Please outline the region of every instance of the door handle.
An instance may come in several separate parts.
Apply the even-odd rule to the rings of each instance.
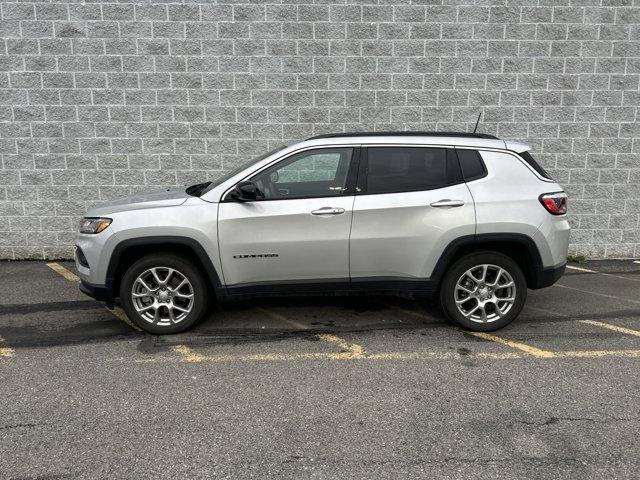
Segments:
[[[335,215],[342,214],[345,212],[345,208],[323,207],[322,208],[315,210],[311,211],[312,216],[313,215]]]
[[[429,205],[432,207],[459,207],[464,205],[464,201],[460,200],[442,199],[441,200],[434,202]]]

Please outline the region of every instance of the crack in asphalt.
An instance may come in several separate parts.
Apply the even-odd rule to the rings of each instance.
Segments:
[[[602,423],[606,424],[621,421],[634,421],[638,419],[634,418],[625,418],[611,417],[607,419],[600,419],[588,417],[555,417],[548,417],[543,421],[533,421],[521,420],[509,424],[509,426],[520,424],[531,426],[544,426],[553,425],[562,422],[579,422]]]
[[[20,428],[29,428],[29,429],[42,425],[47,425],[43,423],[18,423],[16,424],[12,424],[0,426],[0,430],[10,430]]]

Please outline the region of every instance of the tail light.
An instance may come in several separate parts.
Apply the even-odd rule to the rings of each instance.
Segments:
[[[540,195],[539,199],[540,201],[547,211],[553,215],[562,215],[567,213],[567,201],[568,197],[565,192],[557,192],[553,193],[549,193]]]

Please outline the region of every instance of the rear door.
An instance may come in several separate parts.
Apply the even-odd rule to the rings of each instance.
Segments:
[[[371,146],[363,149],[358,181],[358,187],[353,209],[353,218],[350,242],[350,264],[352,284],[357,289],[359,282],[382,281],[416,281],[418,285],[431,276],[434,267],[446,246],[453,240],[463,236],[475,234],[475,213],[473,200],[469,190],[463,181],[455,150],[450,148],[403,146]]]
[[[336,147],[332,148],[316,148],[296,153],[261,171],[251,178],[263,195],[260,200],[248,202],[221,201],[219,208],[218,226],[220,254],[225,282],[230,288],[259,283],[257,287],[265,291],[282,289],[283,285],[312,283],[332,284],[330,288],[347,288],[349,277],[349,234],[353,207],[358,147]]]

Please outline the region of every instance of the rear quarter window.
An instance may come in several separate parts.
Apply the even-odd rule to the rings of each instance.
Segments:
[[[456,149],[457,154],[464,179],[467,182],[481,178],[487,175],[487,171],[485,166],[478,151],[462,149]]]
[[[526,151],[518,154],[522,159],[542,177],[549,180],[553,180],[546,170],[536,161],[528,151]]]

